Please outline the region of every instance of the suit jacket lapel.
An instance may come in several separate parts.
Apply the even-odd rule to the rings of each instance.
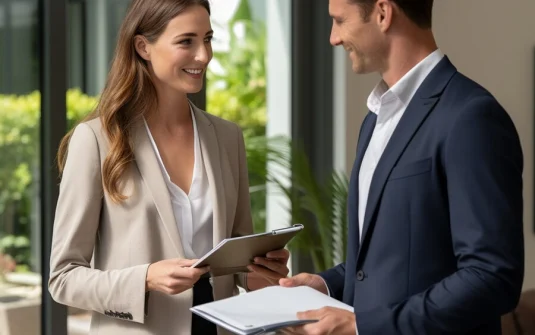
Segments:
[[[194,114],[196,118],[201,147],[203,160],[209,184],[213,208],[213,245],[215,246],[226,237],[226,214],[225,193],[221,168],[221,160],[218,142],[216,133],[212,123],[205,113],[193,105]]]
[[[359,235],[358,210],[359,183],[358,182],[360,169],[366,149],[371,139],[375,125],[374,125],[369,122],[375,122],[376,118],[371,116],[369,112],[363,122],[357,146],[356,157],[351,174],[348,200],[349,204],[348,209],[348,218],[350,223],[349,228],[350,230],[348,235],[350,239],[348,246],[352,250],[348,250],[348,254],[356,255],[358,251],[360,238]]]
[[[185,254],[182,245],[180,236],[172,207],[170,195],[155,152],[142,120],[136,127],[134,133],[134,152],[135,160],[142,178],[146,187],[150,193],[153,199],[158,212],[163,223],[166,231],[176,251],[178,257],[185,258]]]
[[[424,81],[412,99],[387,145],[380,159],[373,176],[369,192],[365,213],[363,229],[358,258],[360,258],[360,254],[375,214],[386,183],[391,172],[394,167],[407,146],[422,123],[438,101],[444,89],[456,70],[447,57],[445,56],[433,70]]]

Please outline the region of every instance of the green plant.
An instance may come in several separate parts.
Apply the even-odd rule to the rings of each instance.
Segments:
[[[209,69],[207,75],[207,112],[237,123],[243,131],[246,143],[250,148],[258,145],[261,141],[255,139],[265,136],[266,116],[266,34],[264,22],[252,19],[248,0],[242,0],[228,25],[228,31],[230,38],[228,52],[214,52],[214,59],[220,66],[223,72],[217,73]],[[265,152],[248,150],[248,161],[251,203],[255,232],[263,232],[266,228],[266,161]],[[244,36],[239,36],[235,33],[238,27],[243,28]]]
[[[31,233],[32,204],[38,193],[37,179],[33,175],[39,171],[39,151],[40,93],[36,91],[26,95],[0,95],[0,238],[0,243],[13,258],[20,264],[19,268],[31,265],[29,237]],[[83,95],[79,89],[70,89],[66,95],[68,124],[70,128],[95,107],[98,98]]]
[[[277,182],[279,186],[290,199],[292,204],[292,223],[302,223],[308,228],[298,235],[292,245],[297,249],[308,251],[313,261],[316,271],[322,271],[330,268],[345,259],[346,254],[347,226],[347,205],[348,181],[346,175],[334,170],[323,181],[315,175],[303,150],[295,148],[292,151],[292,188]]]
[[[323,180],[317,177],[311,167],[307,156],[303,150],[290,140],[284,137],[268,138],[251,138],[246,146],[250,161],[259,165],[252,168],[265,175],[268,181],[275,184],[277,189],[284,195],[290,204],[287,209],[291,215],[291,224],[299,223],[304,225],[305,229],[293,239],[289,246],[290,250],[299,250],[310,254],[316,271],[321,271],[329,268],[344,260],[346,255],[347,225],[347,206],[348,180],[345,174],[334,170]],[[268,170],[265,163],[272,163],[275,168],[272,170]],[[291,183],[285,181],[290,175]]]

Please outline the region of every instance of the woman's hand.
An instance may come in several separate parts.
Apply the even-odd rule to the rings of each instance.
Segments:
[[[290,255],[289,251],[285,249],[273,251],[266,254],[266,257],[255,257],[253,265],[248,266],[248,269],[253,273],[249,273],[247,279],[247,285],[249,290],[254,290],[269,286],[278,285],[279,280],[282,278],[286,278],[289,272],[287,265],[288,260]]]
[[[169,295],[175,295],[193,287],[193,286],[203,274],[209,272],[209,267],[197,268],[189,268],[198,260],[180,259],[171,259],[167,260],[164,260],[151,264],[148,269],[146,279],[146,291],[159,291]]]

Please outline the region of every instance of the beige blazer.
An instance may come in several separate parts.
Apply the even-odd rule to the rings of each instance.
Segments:
[[[135,158],[124,184],[124,194],[131,194],[122,204],[116,204],[103,192],[101,168],[110,146],[98,119],[77,125],[70,142],[67,160],[61,182],[53,233],[49,290],[54,300],[60,303],[92,311],[91,334],[108,335],[191,334],[192,289],[171,296],[155,291],[145,294],[145,279],[149,264],[163,259],[185,258],[168,191],[149,138],[141,121],[132,135]],[[243,135],[237,124],[220,119],[194,107],[194,111],[214,208],[213,241],[214,246],[225,238],[253,233],[250,209],[248,177]],[[216,277],[213,281],[213,293],[216,300],[237,294],[237,285],[243,286],[245,274]],[[219,334],[227,333],[219,328]]]

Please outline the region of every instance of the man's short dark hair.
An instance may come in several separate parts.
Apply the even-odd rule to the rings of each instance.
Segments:
[[[421,28],[424,29],[430,29],[432,25],[432,12],[434,0],[390,0],[393,2],[404,12],[407,17]],[[377,0],[348,0],[352,3],[360,5],[363,10],[363,17],[365,21],[369,20],[369,17]]]

